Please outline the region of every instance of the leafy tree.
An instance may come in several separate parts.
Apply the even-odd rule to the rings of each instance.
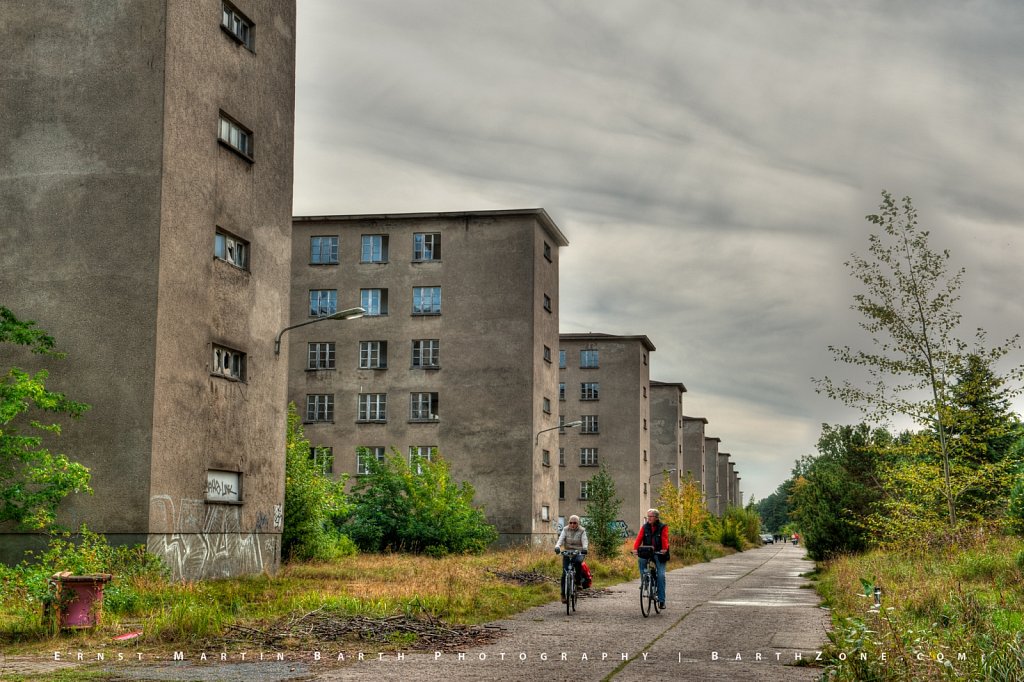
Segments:
[[[918,228],[916,211],[909,196],[898,205],[890,193],[883,191],[880,213],[865,217],[882,232],[870,235],[867,258],[854,254],[846,264],[852,276],[864,286],[864,293],[855,294],[853,308],[865,317],[860,326],[872,335],[876,352],[854,351],[848,346],[829,346],[837,361],[865,368],[869,377],[865,386],[856,386],[847,381],[835,382],[828,377],[814,380],[819,391],[848,405],[860,408],[868,417],[887,421],[895,415],[906,415],[937,433],[944,498],[949,525],[957,524],[956,500],[953,488],[950,446],[944,416],[949,412],[951,403],[950,386],[956,376],[963,371],[971,354],[989,367],[1019,345],[1019,335],[996,347],[986,348],[984,330],[977,330],[973,348],[956,335],[962,318],[957,308],[964,269],[948,272],[949,251],[935,252],[929,244],[929,232]],[[1011,371],[1010,378],[1020,379],[1022,367]]]
[[[782,528],[789,520],[790,507],[789,502],[795,478],[790,478],[778,486],[776,490],[769,496],[759,501],[757,507],[763,527],[768,533],[779,534]]]
[[[482,509],[471,505],[475,490],[468,482],[456,483],[452,480],[447,462],[436,455],[430,460],[417,456],[409,463],[395,450],[379,461],[364,448],[360,448],[359,455],[367,461],[368,474],[359,478],[351,493],[352,512],[342,528],[361,549],[368,551],[406,551],[439,556],[451,553],[479,553],[498,538],[497,530],[488,523]]]
[[[346,515],[348,510],[344,487],[347,475],[336,481],[323,474],[311,457],[310,443],[305,437],[300,418],[293,402],[288,407],[286,447],[286,471],[284,517],[282,536],[282,555],[287,560],[315,560],[326,561],[355,553],[353,542],[338,531],[337,522]]]
[[[662,521],[668,525],[671,534],[681,539],[684,544],[696,544],[702,540],[704,524],[709,514],[704,504],[701,490],[689,472],[677,488],[667,474],[658,492],[657,503]]]
[[[734,528],[738,538],[751,544],[760,545],[760,518],[752,504],[745,507],[731,506],[727,508],[723,518],[723,525]],[[737,549],[742,551],[742,541]]]
[[[68,399],[64,394],[47,390],[45,384],[49,374],[45,369],[32,374],[13,366],[0,381],[0,522],[13,521],[23,529],[44,530],[54,523],[58,504],[71,492],[92,492],[88,485],[90,475],[87,467],[69,460],[64,454],[53,454],[44,446],[43,435],[60,435],[62,426],[51,418],[41,421],[43,412],[77,418],[89,408],[86,404]],[[55,350],[56,340],[32,321],[22,321],[8,308],[0,306],[0,342],[26,346],[33,353],[56,359],[64,359],[64,354]]]
[[[586,521],[585,525],[590,543],[594,546],[599,557],[608,558],[617,556],[621,541],[617,531],[610,526],[618,517],[622,500],[617,498],[614,481],[603,463],[597,473],[590,480],[588,488],[588,502],[586,506]]]
[[[872,541],[865,522],[881,497],[881,485],[877,476],[878,459],[892,443],[892,437],[885,430],[873,429],[863,423],[856,426],[832,426],[824,424],[817,444],[818,456],[805,458],[798,465],[790,501],[791,516],[799,527],[810,557],[816,560],[824,560],[841,553],[864,551]]]

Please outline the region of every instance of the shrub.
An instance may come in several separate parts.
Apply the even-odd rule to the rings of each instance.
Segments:
[[[432,461],[416,456],[410,464],[395,449],[382,460],[378,460],[362,447],[359,454],[368,464],[369,475],[361,477],[351,493],[352,513],[341,528],[362,551],[405,551],[440,556],[450,553],[479,553],[497,539],[497,530],[487,522],[482,510],[472,505],[474,489],[467,481],[457,484],[452,481],[447,461],[434,455]]]

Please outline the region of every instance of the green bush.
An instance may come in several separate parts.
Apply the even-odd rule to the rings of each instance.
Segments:
[[[328,561],[353,554],[356,550],[354,543],[338,531],[337,520],[348,512],[344,487],[346,476],[335,482],[321,470],[311,456],[310,442],[304,436],[300,418],[293,402],[288,409],[284,519],[282,535],[282,555],[285,560],[305,560]]]
[[[360,448],[359,455],[367,463],[368,475],[360,477],[351,493],[352,512],[340,530],[350,537],[362,551],[404,551],[439,556],[451,553],[479,553],[498,538],[497,530],[487,522],[482,510],[472,505],[474,490],[467,482],[456,484],[451,478],[447,462],[432,453],[432,461],[416,456],[410,464],[395,449],[382,460],[378,460],[364,448]]]
[[[718,541],[724,546],[732,548],[742,552],[743,548],[740,529],[736,521],[730,518],[726,518],[722,520],[721,529],[721,534]]]

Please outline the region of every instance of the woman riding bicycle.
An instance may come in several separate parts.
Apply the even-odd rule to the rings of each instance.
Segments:
[[[556,543],[555,552],[560,553],[564,550],[581,550],[584,554],[588,549],[588,539],[586,531],[582,526],[578,515],[573,515],[569,517],[568,525],[563,528]],[[574,556],[562,555],[563,567],[561,583],[561,602],[566,603],[565,588],[565,571],[570,560],[574,562],[577,575],[583,575],[581,566],[583,559],[582,553]]]
[[[660,512],[656,509],[648,509],[647,514],[647,522],[643,524],[634,543],[634,553],[638,552],[641,546],[653,547],[654,555],[650,560],[654,560],[657,570],[657,596],[659,609],[665,609],[665,565],[667,553],[669,547],[668,526],[660,522]],[[647,569],[648,558],[640,557],[638,562],[642,577]]]

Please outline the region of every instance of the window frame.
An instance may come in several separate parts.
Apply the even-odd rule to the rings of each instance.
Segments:
[[[600,398],[600,393],[599,382],[581,382],[580,387],[580,401],[598,401]]]
[[[413,287],[412,300],[412,315],[417,316],[425,316],[440,315],[442,311],[442,297],[441,286],[422,286],[418,287]],[[429,296],[425,299],[424,294],[429,292]]]
[[[385,446],[359,446],[356,450],[356,475],[361,476],[370,474],[369,470],[368,463],[363,460],[363,456],[360,450],[367,450],[367,456],[373,456],[378,462],[382,461],[386,458],[387,452]]]
[[[251,248],[250,242],[218,227],[215,231],[215,239],[214,258],[244,271],[249,271]],[[232,247],[234,247],[234,257],[229,257]]]
[[[246,353],[228,347],[221,344],[212,343],[211,375],[217,377],[233,381],[246,382],[247,357]]]
[[[360,264],[384,264],[389,262],[389,235],[381,233],[379,234],[365,234],[361,235],[360,251]]]
[[[334,394],[306,394],[306,408],[304,418],[304,423],[310,424],[315,423],[333,423],[334,419]]]
[[[580,369],[595,369],[599,368],[599,349],[580,349]]]
[[[365,311],[364,316],[369,317],[386,316],[388,313],[388,288],[364,288],[360,290],[360,302]]]
[[[334,462],[333,447],[329,446],[310,446],[310,458],[313,462],[314,468],[318,469],[319,474],[326,476],[334,473]]]
[[[441,260],[441,232],[418,232],[413,234],[413,262],[435,262]]]
[[[387,420],[387,393],[359,393],[357,400],[357,417],[356,421],[362,423],[385,423]]]
[[[327,371],[336,369],[336,342],[307,342],[307,371]]]
[[[581,418],[582,424],[580,427],[580,433],[591,435],[600,433],[599,424],[599,415],[582,415]]]
[[[599,447],[581,447],[579,455],[579,466],[584,467],[594,467],[599,466]]]
[[[439,369],[440,339],[413,339],[411,343],[411,369]]]
[[[221,18],[220,27],[230,38],[250,51],[255,53],[255,23],[247,16],[241,12],[231,3],[221,0]],[[239,25],[244,26],[244,32],[238,29]]]
[[[310,259],[309,264],[318,266],[325,265],[335,265],[339,264],[339,235],[314,235],[310,237]],[[325,259],[322,242],[316,240],[328,240],[328,254]]]
[[[219,113],[217,133],[217,139],[219,144],[237,154],[252,164],[254,160],[254,135],[253,131],[222,110]],[[235,140],[231,140],[234,134]]]
[[[337,312],[337,289],[309,289],[309,317],[317,318],[329,316]],[[325,294],[327,299],[326,312],[323,301]],[[314,294],[316,294],[316,307],[314,310]]]
[[[358,369],[365,369],[380,370],[387,369],[388,365],[388,344],[386,340],[361,340],[359,343],[359,352]]]
[[[409,421],[419,423],[423,422],[430,423],[434,423],[439,421],[439,393],[430,391],[410,392],[409,413]]]

